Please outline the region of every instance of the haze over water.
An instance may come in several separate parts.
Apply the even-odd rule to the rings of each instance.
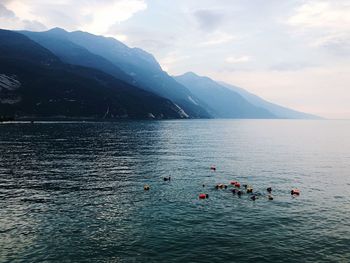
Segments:
[[[350,262],[350,136],[350,121],[254,120],[195,120],[191,121],[159,121],[102,123],[70,123],[0,124],[0,262],[66,261],[81,262],[262,262]],[[239,198],[231,193],[231,186],[226,190],[215,190],[214,185],[236,180],[251,185],[263,195],[254,202],[246,194]],[[274,201],[267,201],[266,190],[270,185],[273,189]],[[300,188],[301,196],[294,198],[290,196],[291,188]],[[209,199],[198,200],[199,193],[209,193]],[[214,164],[218,167],[216,172],[210,171],[209,167]],[[145,183],[152,187],[147,193],[143,189]],[[164,182],[163,177],[171,176],[171,182]]]

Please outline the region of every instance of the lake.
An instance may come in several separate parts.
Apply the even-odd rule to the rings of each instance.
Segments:
[[[144,121],[104,123],[22,123],[0,124],[0,262],[230,262],[350,262],[350,121],[259,120],[189,120],[185,121]],[[215,184],[230,184],[231,180],[250,185],[260,194],[254,202],[249,194],[243,194],[240,198],[232,193],[232,185],[225,189],[215,189]],[[267,187],[272,187],[273,201],[267,199]],[[291,196],[290,191],[294,188],[300,189],[300,196]],[[198,197],[200,193],[209,193],[209,198],[201,201]],[[150,184],[150,191],[143,191],[144,184]],[[217,171],[210,171],[210,165],[216,165]],[[162,180],[170,175],[171,181]]]

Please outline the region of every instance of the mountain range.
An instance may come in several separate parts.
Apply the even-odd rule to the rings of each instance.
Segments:
[[[267,101],[241,88],[222,82],[218,82],[203,76],[199,76],[192,72],[189,72],[179,76],[174,77],[177,81],[185,86],[196,96],[210,107],[210,113],[217,118],[256,118],[301,119],[319,119],[319,117],[314,115],[304,113],[289,109]]]
[[[154,56],[139,48],[130,48],[118,40],[79,31],[69,32],[59,28],[43,32],[17,31],[0,30],[0,116],[14,116],[18,119],[25,118],[41,118],[64,119],[68,118],[89,119],[118,119],[123,118],[146,119],[215,118],[276,118],[309,119],[318,117],[289,109],[266,101],[240,88],[224,83],[215,81],[207,77],[202,77],[190,72],[180,76],[173,77],[163,70]]]

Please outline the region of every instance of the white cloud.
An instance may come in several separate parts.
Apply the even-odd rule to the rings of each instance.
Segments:
[[[244,55],[246,56],[230,56],[225,59],[226,62],[232,64],[239,63],[243,63],[251,61],[251,58],[252,57]]]
[[[87,7],[82,10],[85,15],[92,15],[92,22],[89,24],[84,26],[83,29],[90,32],[94,32],[102,34],[107,32],[110,27],[117,23],[120,23],[127,20],[133,16],[137,12],[145,10],[148,6],[144,0],[120,0],[118,1],[114,1],[105,5],[102,5],[98,2],[91,6]]]
[[[1,28],[6,29],[14,29],[41,30],[45,30],[46,26],[36,20],[26,19],[22,19],[17,16],[16,15],[13,11],[7,8],[7,7],[0,3],[0,22]]]
[[[6,8],[14,12],[21,21],[36,21],[47,26],[49,28],[58,26],[70,30],[76,30],[78,29],[88,31],[97,34],[106,34],[109,28],[114,25],[130,19],[136,13],[146,9],[147,7],[145,0],[88,0],[84,1],[64,0],[59,0],[52,2],[41,0],[10,0],[5,3]],[[19,25],[14,24],[12,29],[18,29]],[[125,35],[120,37],[125,39]],[[10,21],[6,24],[11,24]]]
[[[310,46],[316,47],[334,45],[346,45],[350,44],[350,2],[347,0],[307,0],[304,4],[297,8],[295,14],[290,17],[287,22],[288,24],[297,28],[306,35],[310,34],[309,38],[311,38],[310,42]]]
[[[350,1],[328,0],[317,1],[313,0],[310,0],[298,8],[296,14],[289,18],[288,22],[292,25],[302,26],[309,28],[318,28],[329,29],[337,31],[342,30],[350,30],[350,17],[349,13],[350,9]]]
[[[234,37],[236,36],[226,33],[220,32],[216,32],[214,33],[209,35],[207,40],[201,43],[200,46],[211,46],[223,44],[230,42],[238,38]]]

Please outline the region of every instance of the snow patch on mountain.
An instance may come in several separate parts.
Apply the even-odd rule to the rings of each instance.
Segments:
[[[20,88],[21,84],[17,77],[18,76],[12,75],[11,76],[4,74],[0,74],[0,103],[3,104],[15,104],[21,101],[21,97],[16,94],[16,90]]]
[[[177,108],[179,114],[181,118],[187,118],[185,119],[189,118],[189,116],[180,106],[175,103],[174,104]]]
[[[200,105],[190,96],[188,96],[188,99],[193,103],[196,105]]]
[[[10,76],[8,76],[4,74],[0,74],[0,90],[1,92],[2,88],[13,91],[14,90],[18,89],[21,85],[20,81],[16,78],[18,77],[14,75]]]

